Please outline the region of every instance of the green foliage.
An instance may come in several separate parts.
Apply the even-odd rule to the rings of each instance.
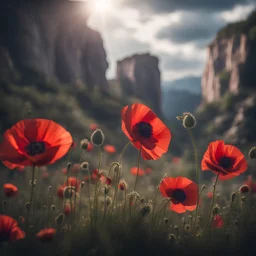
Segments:
[[[235,35],[239,35],[244,34],[248,35],[249,34],[252,27],[256,25],[256,11],[255,11],[251,13],[247,19],[247,20],[242,21],[230,24],[229,24],[218,32],[217,37],[217,39],[229,38]]]
[[[219,73],[219,76],[221,83],[225,82],[225,83],[229,81],[230,77],[230,75],[231,75],[229,71],[225,70],[223,70],[223,71]]]
[[[226,111],[231,110],[231,109],[235,102],[235,98],[234,94],[230,93],[231,92],[226,92],[223,97],[221,101],[220,108],[221,111]]]
[[[249,39],[253,41],[256,41],[256,26],[254,26],[254,27],[250,29],[249,34]]]

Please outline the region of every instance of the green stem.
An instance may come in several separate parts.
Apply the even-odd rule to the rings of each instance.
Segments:
[[[32,178],[31,189],[30,198],[28,212],[27,222],[27,226],[29,226],[30,210],[31,212],[33,198],[34,186],[35,169],[35,165],[33,165],[32,174]]]
[[[213,210],[214,203],[215,199],[216,187],[219,177],[220,173],[219,171],[218,174],[216,178],[215,182],[213,186],[214,187],[213,191],[213,195],[211,203],[210,210],[207,223],[206,224],[204,232],[205,232],[209,225],[211,221],[211,217]]]
[[[133,191],[137,190],[136,189],[137,184],[138,180],[139,167],[140,163],[141,155],[142,145],[140,145],[140,147],[137,163],[137,171],[136,178]]]
[[[159,185],[156,189],[154,196],[152,209],[151,222],[152,223],[153,222],[155,207],[157,193],[159,190]]]
[[[96,147],[98,148],[98,162],[99,160],[98,167],[98,173],[95,186],[94,201],[94,207],[95,211],[94,209],[95,215],[94,215],[95,217],[95,225],[96,227],[97,217],[97,212],[98,202],[98,198],[97,194],[99,182],[99,176],[101,164],[102,158],[102,153],[100,147]]]
[[[200,193],[199,189],[200,185],[200,176],[198,160],[198,151],[196,146],[195,139],[191,130],[192,129],[188,129],[189,134],[192,142],[194,154],[195,165],[196,171],[196,177],[198,189],[197,192],[197,203],[195,217],[194,224],[191,230],[193,230],[196,225],[196,222],[198,214],[199,203],[200,197],[199,193]]]
[[[90,169],[87,169],[88,175],[88,197],[89,201],[90,215],[90,221],[92,226],[93,217],[92,216],[92,207],[90,193],[90,186],[91,176],[89,170]]]
[[[119,157],[119,161],[120,165],[122,164],[123,156],[125,152],[125,151],[127,148],[131,143],[131,141],[129,141],[124,147],[121,152]]]

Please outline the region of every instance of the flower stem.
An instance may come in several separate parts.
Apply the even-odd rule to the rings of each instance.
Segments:
[[[141,155],[142,145],[140,145],[140,148],[138,156],[137,165],[137,171],[136,178],[133,191],[137,190],[136,189],[137,184],[138,180],[139,167],[140,163]]]
[[[119,162],[121,166],[122,162],[125,151],[127,148],[131,143],[131,141],[129,141],[123,148],[121,152],[119,158]]]
[[[29,225],[30,211],[31,211],[33,198],[34,186],[35,169],[35,165],[33,165],[32,172],[32,176],[31,189],[30,198],[28,211],[27,224],[27,228]]]
[[[213,209],[215,199],[216,187],[219,177],[220,173],[219,171],[218,174],[216,178],[215,183],[213,185],[214,189],[213,190],[213,195],[211,203],[210,210],[207,223],[206,224],[206,225],[204,230],[205,232],[208,227],[211,221],[211,217]]]
[[[195,165],[196,171],[196,177],[198,189],[197,192],[197,204],[196,209],[195,218],[193,226],[191,230],[193,230],[196,225],[197,215],[198,217],[199,201],[200,193],[199,189],[200,185],[200,176],[198,160],[198,151],[196,146],[195,139],[191,130],[192,129],[188,129],[189,134],[192,142],[194,154]]]

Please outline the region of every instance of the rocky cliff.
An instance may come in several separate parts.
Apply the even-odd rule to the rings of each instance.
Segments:
[[[117,79],[120,83],[123,96],[131,95],[142,99],[157,112],[160,113],[161,103],[160,75],[159,67],[158,66],[159,62],[158,58],[147,53],[145,54],[137,54],[126,58],[117,62]]]
[[[41,0],[35,1],[30,0],[18,1],[12,1],[6,1],[1,5],[0,14],[0,66],[5,68],[1,70],[1,75],[5,75],[10,71],[17,71],[22,75],[25,83],[27,77],[35,75],[41,75],[49,80],[56,80],[65,84],[80,81],[86,84],[91,88],[98,86],[105,92],[108,86],[105,74],[108,65],[102,39],[99,33],[89,28],[87,24],[88,11],[85,2],[76,2],[56,0],[48,1]]]
[[[221,99],[226,92],[237,94],[242,90],[254,87],[256,86],[256,76],[255,72],[256,56],[256,12],[253,12],[246,21],[238,22],[240,23],[231,24],[221,30],[214,41],[208,46],[208,58],[202,80],[202,96],[204,102],[213,102]]]

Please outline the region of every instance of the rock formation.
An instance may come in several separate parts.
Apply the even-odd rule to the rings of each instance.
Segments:
[[[256,76],[255,72],[256,42],[256,12],[255,12],[247,19],[249,20],[229,25],[220,31],[215,39],[208,47],[208,58],[202,80],[202,96],[204,102],[213,102],[219,100],[227,91],[235,94],[239,93],[242,89],[250,88],[256,85]]]
[[[158,58],[147,53],[145,54],[137,54],[123,59],[117,62],[117,79],[120,83],[123,96],[129,95],[138,97],[142,99],[151,107],[157,112],[160,113],[161,103],[160,73],[158,66],[159,62]]]
[[[48,79],[55,79],[60,82],[65,83],[73,83],[80,81],[86,84],[91,88],[98,86],[103,90],[107,90],[108,86],[105,74],[108,65],[102,39],[99,33],[89,28],[87,24],[88,11],[85,2],[76,2],[56,0],[48,1],[44,0],[34,1],[30,0],[22,1],[15,0],[11,1],[6,1],[1,5],[0,16],[0,47],[1,51],[0,55],[0,59],[1,66],[3,61],[2,56],[10,56],[14,68],[22,74],[39,74]]]

